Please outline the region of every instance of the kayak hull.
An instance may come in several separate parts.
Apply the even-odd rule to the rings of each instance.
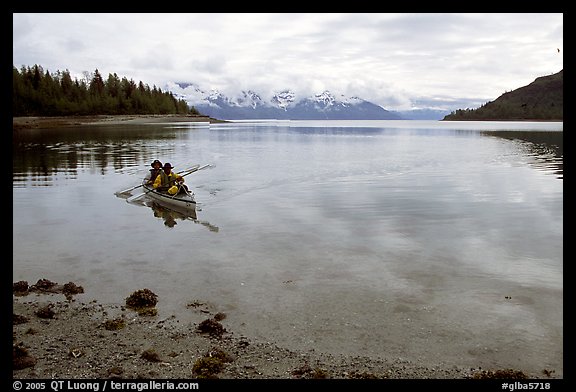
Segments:
[[[173,195],[155,190],[152,186],[147,185],[143,185],[144,190],[146,196],[156,201],[161,204],[165,205],[169,207],[173,207],[182,209],[187,210],[196,209],[196,203],[194,194],[190,192],[188,193]]]

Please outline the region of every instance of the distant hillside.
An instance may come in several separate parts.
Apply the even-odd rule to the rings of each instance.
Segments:
[[[487,103],[476,109],[459,109],[444,117],[444,120],[547,120],[563,121],[563,69],[559,72],[549,76],[540,77],[528,85],[509,92],[505,93],[495,100]]]

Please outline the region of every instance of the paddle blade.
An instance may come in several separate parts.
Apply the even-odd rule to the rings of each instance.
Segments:
[[[115,194],[117,195],[119,194],[128,193],[135,189],[136,189],[140,187],[144,185],[142,184],[140,184],[124,190],[116,192]]]
[[[199,166],[200,167],[199,163],[181,171],[177,172],[177,174],[181,174],[184,173],[198,170]]]
[[[128,202],[133,202],[140,199],[146,195],[146,193],[141,193],[130,197],[125,200]]]

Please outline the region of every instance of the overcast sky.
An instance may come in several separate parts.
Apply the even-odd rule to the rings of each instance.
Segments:
[[[13,14],[13,65],[17,67],[39,64],[47,71],[69,70],[73,77],[81,78],[84,71],[93,72],[97,68],[105,79],[109,73],[162,88],[170,81],[195,83],[204,89],[216,89],[228,94],[251,88],[266,98],[286,88],[305,96],[329,90],[333,93],[361,97],[394,111],[425,105],[454,109],[466,102],[472,108],[495,99],[503,93],[529,84],[537,77],[553,74],[563,69],[563,13],[417,14],[300,13],[292,14],[181,14],[85,14],[57,13],[29,14]]]

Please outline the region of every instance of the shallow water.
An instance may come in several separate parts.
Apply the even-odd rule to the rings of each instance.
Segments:
[[[100,302],[121,302],[134,290],[146,287],[159,294],[161,315],[177,314],[185,322],[193,319],[187,304],[196,300],[207,302],[227,314],[226,325],[236,333],[271,340],[290,347],[463,364],[547,368],[562,372],[563,214],[563,162],[562,123],[435,122],[429,121],[264,121],[223,124],[154,124],[23,131],[13,139],[13,280],[75,282],[86,289],[83,299],[97,298]],[[195,192],[198,205],[195,219],[163,215],[145,204],[130,204],[114,193],[138,184],[152,161],[157,158],[182,170],[197,163],[215,166],[186,176],[186,183]]]

